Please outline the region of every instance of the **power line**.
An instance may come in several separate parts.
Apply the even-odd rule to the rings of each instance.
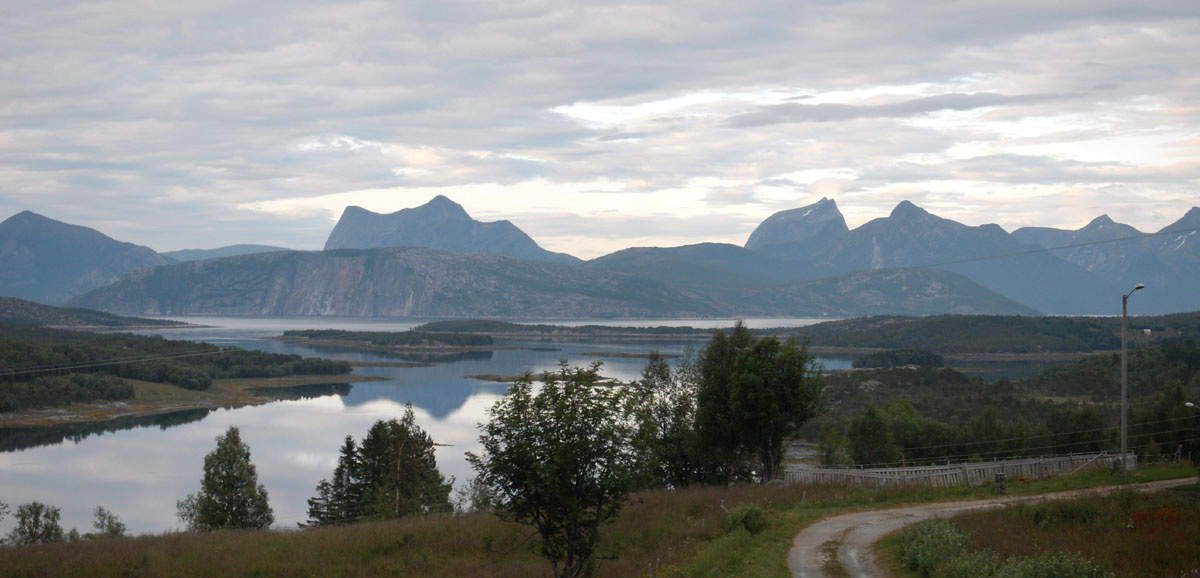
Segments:
[[[110,359],[69,364],[63,364],[52,366],[38,366],[0,372],[0,377],[4,377],[80,369],[151,361],[221,354],[233,350],[228,348],[217,348],[219,349],[198,352],[194,351],[181,353],[111,358]]]

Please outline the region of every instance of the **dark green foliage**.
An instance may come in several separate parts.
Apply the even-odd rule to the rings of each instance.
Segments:
[[[736,480],[772,481],[780,475],[784,439],[823,409],[824,399],[824,383],[820,368],[807,351],[807,346],[798,344],[793,339],[781,344],[775,337],[757,338],[738,320],[728,337],[719,329],[701,353],[696,365],[697,396],[696,429],[710,461],[704,482],[715,484],[727,484]]]
[[[796,334],[807,336],[813,344],[828,346],[919,349],[944,353],[988,353],[1086,352],[1119,349],[1119,322],[1114,326],[1112,320],[1100,318],[999,316],[978,315],[970,316],[943,315],[919,318],[890,316],[870,317],[818,324],[794,330]]]
[[[8,535],[7,543],[14,545],[45,544],[65,541],[66,537],[60,524],[61,515],[59,508],[36,501],[19,506],[15,515],[16,525]]]
[[[964,552],[971,539],[951,521],[943,519],[931,519],[917,523],[902,531],[899,559],[907,568],[916,572],[923,576],[931,576],[938,568]]]
[[[738,430],[746,449],[755,454],[759,468],[758,477],[763,480],[774,480],[782,475],[783,439],[823,409],[823,378],[814,358],[808,354],[806,345],[798,345],[794,339],[782,344],[773,336],[758,340],[749,350],[743,352],[736,360],[730,402],[734,424]]]
[[[646,450],[646,468],[650,473],[652,486],[680,488],[699,482],[705,457],[705,448],[701,445],[695,425],[696,405],[696,386],[694,358],[690,348],[674,370],[658,351],[652,352],[640,380],[629,384],[635,396],[639,429],[639,442]]]
[[[739,320],[727,337],[723,329],[715,332],[711,341],[701,351],[697,364],[698,381],[696,427],[702,444],[707,449],[713,468],[706,482],[714,484],[728,484],[734,480],[750,478],[753,468],[752,457],[747,455],[732,403],[737,360],[742,353],[749,350],[757,339]]]
[[[852,363],[853,368],[872,368],[885,367],[889,368],[909,366],[927,367],[940,367],[944,365],[944,358],[938,354],[924,350],[899,349],[869,354],[855,358]]]
[[[445,480],[436,465],[434,442],[424,430],[415,424],[413,409],[409,404],[401,420],[378,421],[370,428],[359,449],[360,484],[363,489],[363,502],[367,508],[367,514],[383,517],[400,517],[408,515],[453,511],[449,499],[452,483]],[[353,495],[357,490],[348,487],[344,490]],[[335,470],[335,483],[339,476]],[[353,474],[346,474],[349,480]]]
[[[0,381],[0,412],[99,401],[114,401],[133,398],[134,394],[133,386],[125,380],[110,375],[90,374],[73,374],[65,376],[52,376],[40,377],[26,381]]]
[[[542,388],[535,394],[530,375],[515,382],[507,395],[492,407],[480,438],[484,453],[467,457],[482,483],[494,490],[497,514],[504,519],[534,526],[541,539],[541,553],[550,560],[555,576],[591,575],[601,526],[614,519],[642,479],[641,456],[637,446],[633,394],[627,389],[597,385],[600,363],[586,369],[568,367],[564,361],[557,374],[544,374]]]
[[[349,434],[345,439],[331,480],[321,480],[316,487],[317,495],[309,500],[309,519],[305,527],[351,523],[366,519],[396,518],[410,515],[452,511],[449,499],[452,482],[445,479],[437,468],[434,442],[424,430],[415,424],[415,415],[410,403],[401,420],[377,421],[370,429],[360,447]]]
[[[886,465],[899,462],[900,456],[900,449],[897,445],[887,424],[878,409],[871,407],[864,414],[852,422],[849,433],[850,447],[850,453],[855,462],[859,464]]]
[[[224,529],[266,529],[275,521],[266,490],[258,481],[256,468],[251,461],[249,447],[241,440],[238,428],[231,426],[225,433],[217,437],[217,448],[204,457],[204,471],[200,491],[177,502],[178,516],[193,531],[204,531]]]
[[[768,524],[765,513],[761,507],[753,504],[746,504],[737,507],[729,513],[725,521],[725,527],[726,531],[731,532],[739,529],[743,529],[753,535],[757,535],[767,528]]]
[[[325,330],[291,330],[283,332],[285,337],[300,337],[316,340],[350,341],[363,342],[378,346],[443,346],[460,347],[489,346],[493,344],[491,336],[466,333],[451,333],[420,331],[386,332],[365,332],[329,329]]]
[[[106,400],[130,399],[134,390],[124,379],[166,383],[193,390],[207,390],[214,379],[285,376],[299,374],[347,374],[351,368],[346,362],[216,347],[208,344],[122,334],[100,334],[35,327],[0,325],[0,366],[9,370],[0,375],[0,411],[5,411]]]
[[[1165,341],[1159,344],[1140,348],[1131,346],[1128,352],[1128,388],[1130,397],[1148,395],[1162,388],[1164,384],[1176,381],[1189,387],[1200,387],[1200,349],[1194,339],[1188,339]],[[1090,397],[1094,401],[1119,401],[1120,389],[1120,358],[1118,353],[1110,355],[1089,357],[1077,363],[1055,367],[1023,382],[1021,387],[1030,391],[1044,391],[1051,395],[1081,395]]]

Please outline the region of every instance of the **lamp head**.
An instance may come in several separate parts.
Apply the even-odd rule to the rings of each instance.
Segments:
[[[1133,291],[1144,289],[1144,284],[1138,283],[1133,289]]]
[[[1192,408],[1196,408],[1197,407],[1193,402],[1187,401],[1189,402],[1185,402],[1185,406]]]

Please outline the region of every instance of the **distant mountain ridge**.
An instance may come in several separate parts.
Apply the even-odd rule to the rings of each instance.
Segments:
[[[79,308],[61,308],[16,298],[0,297],[0,325],[22,325],[45,326],[60,328],[70,327],[75,328],[161,326],[174,326],[187,324],[169,320],[126,317],[104,312]]]
[[[266,252],[285,251],[291,250],[285,248],[265,245],[249,244],[237,244],[213,249],[192,249],[163,252],[159,254],[173,264],[190,261],[225,257]]]
[[[76,295],[111,284],[130,271],[167,264],[167,260],[149,248],[115,240],[93,229],[65,223],[28,211],[23,211],[0,223],[0,295],[57,305]]]
[[[751,234],[746,247],[722,243],[624,249],[586,262],[544,249],[509,222],[482,223],[471,218],[461,206],[440,195],[425,205],[384,215],[348,206],[326,244],[384,244],[385,248],[260,252],[274,247],[234,246],[179,255],[203,259],[163,267],[164,258],[143,247],[117,242],[91,230],[24,213],[0,224],[0,282],[9,271],[23,271],[12,278],[29,285],[39,272],[26,272],[33,263],[55,273],[96,266],[95,248],[113,246],[152,256],[155,269],[137,272],[112,285],[94,290],[70,303],[128,314],[316,315],[470,317],[668,317],[922,315],[945,313],[982,314],[1114,314],[1119,295],[1138,283],[1146,284],[1130,311],[1145,314],[1200,310],[1200,209],[1196,208],[1156,234],[1145,235],[1104,215],[1077,231],[1027,227],[1009,234],[995,224],[969,226],[937,216],[905,200],[889,214],[849,231],[835,201],[828,199],[770,216]],[[71,284],[58,295],[63,300],[83,290]],[[64,242],[80,250],[63,251]]]
[[[566,264],[579,264],[582,260],[569,255],[547,251],[509,221],[483,222],[472,219],[462,206],[439,194],[427,204],[385,215],[354,206],[347,207],[325,243],[324,250],[400,247],[422,247],[445,250],[503,255],[536,261]]]
[[[937,271],[872,272],[797,285],[710,292],[689,291],[644,277],[605,269],[523,260],[505,256],[404,247],[383,249],[264,253],[184,263],[133,272],[117,283],[73,299],[69,304],[124,314],[297,316],[316,315],[457,318],[701,318],[759,315],[841,316],[860,309],[875,314],[919,314],[950,311],[966,313],[1033,314],[1037,312],[979,287],[958,275]]]
[[[1168,313],[1200,308],[1200,208],[1193,207],[1183,217],[1152,235],[1147,235],[1131,226],[1115,222],[1106,215],[1098,217],[1082,228],[1075,231],[1035,227],[1027,227],[1013,231],[1013,237],[1029,244],[1047,248],[1068,247],[1052,253],[1082,268],[1099,278],[1110,280],[1109,300],[1113,302],[1112,292],[1124,293],[1140,282],[1152,291],[1138,297],[1135,303],[1139,312]]]

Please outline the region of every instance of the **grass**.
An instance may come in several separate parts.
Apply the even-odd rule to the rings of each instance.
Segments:
[[[962,554],[990,552],[998,559],[1027,560],[1062,553],[1098,563],[1118,577],[1155,575],[1184,576],[1198,575],[1196,561],[1200,554],[1200,497],[1200,485],[1191,485],[1144,494],[1123,489],[1109,495],[1049,502],[1016,504],[999,509],[960,514],[950,520],[972,539]],[[906,529],[883,538],[876,546],[877,560],[897,578],[915,578],[924,575],[906,567],[900,560]],[[1102,471],[1092,471],[1037,484],[1047,491],[1123,483],[1119,476]],[[1128,484],[1194,476],[1196,471],[1188,465],[1147,468],[1131,472]]]
[[[183,533],[104,541],[0,549],[0,574],[23,576],[161,576],[346,575],[459,576],[550,576],[549,564],[536,553],[536,543],[527,527],[504,522],[488,512],[464,515],[417,518],[302,531]],[[817,519],[843,512],[920,502],[990,496],[990,489],[950,489],[876,490],[827,486],[782,486],[771,485],[684,489],[677,491],[648,491],[637,494],[616,521],[604,529],[597,572],[602,576],[718,576],[787,577],[786,554],[797,531]],[[1029,493],[1112,484],[1112,474],[1087,472],[1045,481],[1009,481],[1009,493]],[[742,525],[731,529],[730,514],[760,509],[767,523],[755,536]],[[1194,469],[1167,471],[1137,470],[1137,481],[1194,474]]]

